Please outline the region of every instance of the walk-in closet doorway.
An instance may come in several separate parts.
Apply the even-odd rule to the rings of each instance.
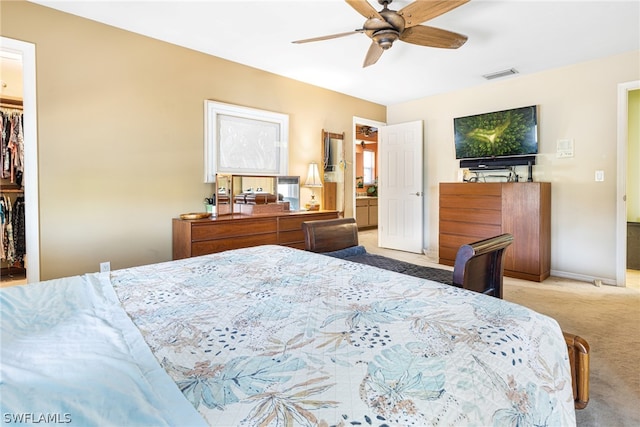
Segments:
[[[24,145],[24,172],[22,181],[25,204],[25,234],[27,267],[26,276],[27,283],[32,283],[40,280],[40,248],[39,205],[37,129],[36,82],[35,45],[33,44],[0,36],[0,64],[3,68],[8,66],[6,61],[21,61],[22,73],[15,78],[23,81],[5,81],[2,85],[22,84],[22,92],[23,123]],[[9,73],[1,72],[2,80],[8,79]]]

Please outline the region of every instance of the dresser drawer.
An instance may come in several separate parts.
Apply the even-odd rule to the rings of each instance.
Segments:
[[[440,219],[448,221],[475,224],[491,224],[500,226],[502,222],[502,212],[499,210],[475,209],[466,209],[444,208],[440,208]]]
[[[275,233],[268,233],[270,234],[256,235],[249,235],[240,237],[236,237],[232,239],[223,239],[200,241],[194,242],[192,245],[192,252],[191,256],[198,256],[233,249],[248,247],[271,244],[277,244],[277,237]]]
[[[290,231],[281,231],[278,235],[278,244],[283,245],[288,245],[292,243],[298,243],[302,242],[304,247],[304,234],[302,230],[294,230]]]
[[[275,218],[266,218],[262,219],[252,219],[233,221],[229,221],[213,222],[205,224],[198,224],[193,226],[192,235],[192,241],[208,240],[213,239],[223,239],[235,237],[259,234],[271,233],[275,234],[277,231],[277,223]]]
[[[453,248],[456,254],[458,250],[461,246],[486,238],[484,236],[480,238],[462,235],[452,235],[444,234],[439,236],[439,244],[440,248]]]
[[[322,220],[329,219],[333,219],[338,217],[337,212],[328,212],[326,213],[303,214],[292,216],[284,216],[278,218],[279,222],[278,228],[279,232],[287,231],[302,230],[302,223],[306,221]]]
[[[463,197],[469,195],[492,196],[496,196],[500,198],[502,194],[502,184],[500,183],[440,183],[440,195],[454,195]]]
[[[451,235],[459,235],[468,236],[476,238],[476,241],[485,238],[496,236],[503,233],[499,224],[493,224],[471,223],[459,222],[444,220],[440,220],[440,234]]]
[[[440,207],[443,208],[466,209],[488,209],[501,211],[502,209],[501,202],[502,204],[501,198],[496,196],[468,195],[459,196],[453,195],[445,195],[447,194],[441,196],[440,201]]]

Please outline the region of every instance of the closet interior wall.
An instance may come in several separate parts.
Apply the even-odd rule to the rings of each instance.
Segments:
[[[5,282],[26,279],[25,215],[24,192],[22,180],[24,169],[24,139],[22,117],[23,119],[22,100],[0,98],[0,240],[0,281]]]

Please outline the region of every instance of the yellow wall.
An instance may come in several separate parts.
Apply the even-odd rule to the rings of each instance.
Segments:
[[[203,101],[207,99],[289,114],[290,123],[289,174],[304,176],[309,161],[321,161],[321,130],[343,133],[351,141],[353,115],[383,121],[386,113],[385,107],[285,78],[23,1],[1,2],[0,32],[2,36],[36,44],[41,260],[41,276],[43,280],[98,270],[100,261],[110,261],[113,269],[169,260],[171,256],[171,219],[181,213],[204,210],[203,198],[213,191],[212,185],[203,183]],[[302,188],[302,202],[311,196],[309,190]],[[347,170],[346,182],[353,182],[353,171]],[[352,165],[351,152],[346,150],[347,162]],[[350,205],[345,215],[352,216]]]
[[[458,181],[459,166],[454,153],[453,118],[467,115],[535,104],[539,106],[540,153],[534,172],[534,180],[552,182],[552,238],[551,267],[553,272],[569,276],[599,277],[615,284],[616,230],[617,128],[617,84],[640,79],[640,52],[636,51],[539,73],[496,81],[465,90],[429,97],[388,107],[387,123],[391,124],[424,119],[426,184],[425,227],[429,251],[438,251],[438,183]],[[561,159],[556,157],[557,139],[574,139],[575,157]],[[594,182],[595,170],[604,170],[605,182]],[[520,168],[519,174],[526,177],[526,168]]]
[[[627,159],[628,163],[627,170],[627,220],[631,222],[640,222],[640,90],[629,91],[628,98],[628,142]]]

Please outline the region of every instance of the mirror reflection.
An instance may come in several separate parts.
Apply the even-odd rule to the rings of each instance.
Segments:
[[[248,215],[299,210],[299,176],[256,176],[221,174],[216,174],[215,196],[216,210],[218,216],[228,214],[248,214]]]
[[[356,124],[356,131],[355,169],[355,179],[356,197],[373,197],[377,196],[377,176],[378,132],[377,128],[371,126]]]
[[[242,176],[237,176],[233,176],[233,187],[237,193],[233,195],[242,194],[249,194],[253,193],[260,194],[276,194],[276,177]]]
[[[344,213],[345,195],[345,169],[346,163],[344,157],[344,133],[334,133],[323,130],[322,136],[323,164],[324,176],[323,193],[323,209],[330,210],[337,210]]]
[[[355,157],[354,161],[355,165],[355,217],[359,229],[364,229],[377,228],[378,224],[378,204],[377,179],[378,171],[377,167],[378,149],[378,129],[374,127],[360,124],[356,124],[355,135]]]

